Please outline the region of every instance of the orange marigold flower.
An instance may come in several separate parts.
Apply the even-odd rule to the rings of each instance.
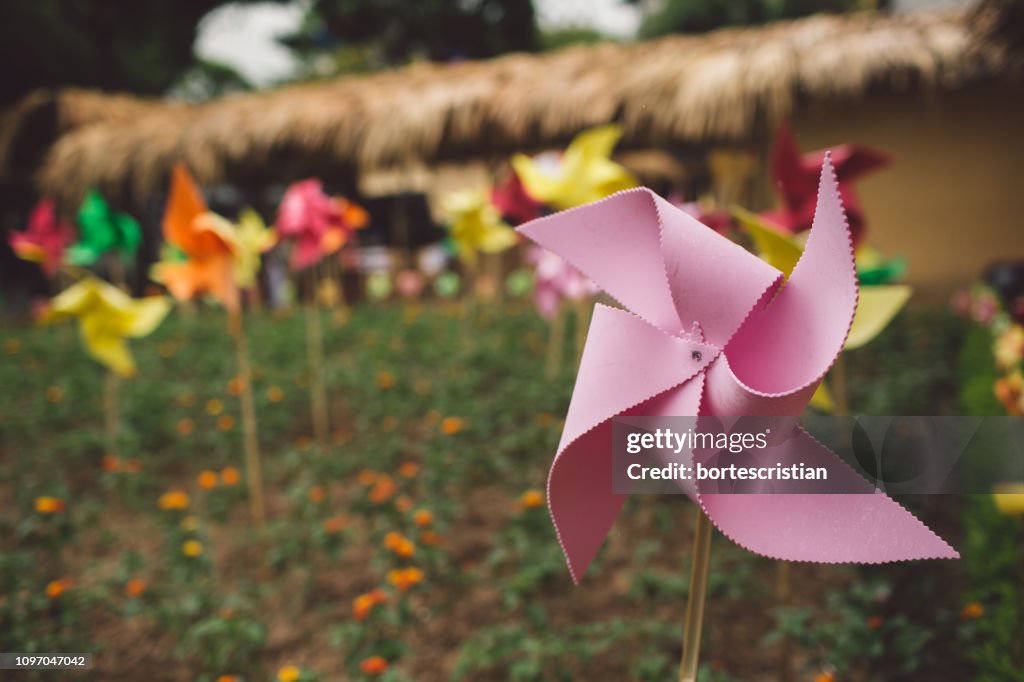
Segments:
[[[189,557],[197,557],[203,552],[203,545],[197,540],[186,540],[182,545],[182,553]]]
[[[383,418],[381,425],[382,430],[386,432],[391,432],[396,430],[399,425],[399,421],[397,417],[392,415],[388,415]]]
[[[365,621],[372,612],[375,607],[388,601],[388,597],[386,593],[378,588],[368,593],[361,594],[354,599],[353,604],[353,617],[359,621]]]
[[[404,495],[397,498],[395,502],[395,506],[397,510],[401,513],[406,513],[412,509],[414,503],[413,503],[412,499]]]
[[[396,380],[393,374],[387,371],[382,371],[377,374],[376,381],[379,388],[384,389],[389,389],[395,386]]]
[[[295,666],[288,665],[280,668],[277,674],[277,678],[279,682],[297,682],[301,676],[301,670]]]
[[[440,535],[433,531],[422,531],[419,537],[421,543],[428,546],[436,546],[441,544],[442,540]]]
[[[231,415],[226,414],[220,416],[217,420],[216,424],[219,430],[226,432],[232,430],[236,423],[235,417]]]
[[[51,599],[57,599],[73,586],[73,582],[67,578],[62,578],[48,583],[45,589],[47,597]]]
[[[181,520],[180,527],[187,532],[194,532],[199,528],[199,518],[193,515],[188,515]]]
[[[218,483],[218,476],[213,470],[204,470],[197,476],[197,482],[200,488],[208,490],[215,488]]]
[[[884,622],[884,618],[879,615],[873,615],[867,618],[866,624],[869,629],[877,629],[881,627]]]
[[[147,590],[148,586],[147,582],[140,578],[135,578],[128,581],[125,586],[125,593],[128,597],[135,598],[139,597]]]
[[[379,473],[369,469],[363,469],[358,473],[357,478],[358,483],[363,486],[366,487],[372,486],[376,481]]]
[[[194,432],[195,424],[191,418],[186,417],[179,419],[176,425],[176,430],[179,435],[185,437],[189,436]]]
[[[415,525],[422,528],[430,525],[433,521],[433,514],[429,510],[421,508],[417,510],[413,516],[413,521]]]
[[[444,418],[441,422],[440,427],[441,432],[445,435],[453,435],[462,431],[465,426],[465,420],[460,417],[455,417],[453,416]]]
[[[207,401],[205,408],[205,411],[211,416],[216,416],[222,413],[224,408],[223,400],[214,398]]]
[[[386,474],[380,474],[369,494],[371,502],[378,504],[386,501],[392,497],[398,489],[392,478]]]
[[[240,480],[240,473],[237,468],[229,466],[222,469],[220,473],[220,478],[223,484],[227,486],[233,486],[238,484]]]
[[[383,542],[383,544],[387,549],[394,550],[397,546],[405,537],[398,532],[392,531],[385,535]]]
[[[217,682],[239,682],[239,678],[234,675],[222,675],[217,678]]]
[[[398,468],[399,474],[403,477],[409,479],[413,478],[418,475],[421,466],[417,463],[412,461],[405,461]]]
[[[348,519],[343,516],[334,516],[328,518],[323,521],[323,528],[326,533],[331,534],[335,534],[340,532],[346,528],[348,524]]]
[[[325,489],[320,485],[314,485],[309,489],[308,494],[309,500],[315,504],[318,504],[324,501],[326,494]]]
[[[276,386],[272,386],[267,389],[266,394],[267,400],[271,403],[278,403],[282,401],[284,396],[284,392],[280,387]]]
[[[312,439],[308,436],[303,435],[299,436],[295,440],[295,445],[299,450],[306,451],[311,447],[312,443]]]
[[[235,375],[227,384],[227,393],[233,396],[237,396],[241,395],[245,387],[245,382],[243,378]]]
[[[407,539],[403,539],[393,550],[396,555],[401,558],[409,558],[413,556],[415,552],[415,544],[411,541]]]
[[[524,492],[519,499],[519,507],[525,509],[543,506],[545,500],[543,492],[537,489],[531,489]]]
[[[64,501],[60,498],[49,496],[40,496],[35,499],[34,503],[34,507],[37,512],[44,515],[53,514],[65,511],[66,507]]]
[[[108,454],[103,456],[102,461],[102,467],[104,471],[112,473],[118,471],[121,466],[120,460],[115,456]]]
[[[424,576],[423,572],[418,568],[410,567],[403,569],[396,569],[389,571],[387,577],[388,581],[400,591],[405,592],[422,581]]]
[[[379,656],[373,656],[363,660],[360,664],[360,670],[369,675],[378,675],[388,670],[389,665],[385,659]]]
[[[190,503],[190,497],[186,492],[179,490],[172,490],[161,495],[158,499],[158,506],[164,510],[181,510],[187,508]]]
[[[46,389],[46,397],[49,402],[54,404],[62,402],[64,395],[63,389],[58,386],[51,386]]]
[[[442,416],[440,412],[435,409],[430,409],[424,416],[424,421],[428,426],[432,426],[441,420]]]
[[[814,682],[835,682],[836,678],[835,674],[831,672],[821,672],[814,677]]]
[[[984,608],[979,602],[970,602],[964,606],[960,614],[961,620],[973,620],[981,617],[984,613]]]

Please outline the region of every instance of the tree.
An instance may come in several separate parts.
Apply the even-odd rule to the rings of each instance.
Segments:
[[[863,7],[870,4],[879,5],[887,4],[886,0],[881,0],[873,3],[862,0],[662,0],[646,17],[640,26],[639,37],[650,38],[673,33],[701,33],[726,26],[763,24],[776,20],[794,18],[821,12],[843,12]]]
[[[36,88],[71,85],[157,95],[163,93],[196,63],[192,47],[202,16],[227,0],[27,0],[0,2],[0,58],[7,68],[0,85],[0,106],[10,103]]]
[[[485,58],[512,51],[532,51],[539,47],[533,6],[530,0],[373,0],[314,0],[301,30],[283,41],[299,54],[314,72],[366,70],[404,64],[415,59],[439,61]],[[326,69],[322,66],[324,57],[331,61]]]

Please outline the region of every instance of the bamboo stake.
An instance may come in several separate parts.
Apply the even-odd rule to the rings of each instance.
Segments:
[[[229,327],[235,342],[239,377],[242,382],[241,404],[245,463],[251,514],[255,522],[262,525],[265,520],[265,505],[263,491],[262,469],[259,449],[257,423],[252,388],[252,370],[247,341],[244,329],[243,313],[240,309],[229,313]]]
[[[679,678],[680,682],[696,682],[699,664],[699,653],[709,570],[712,529],[711,522],[698,505],[696,512],[691,577],[687,602],[681,663]]]
[[[549,326],[548,345],[545,369],[545,375],[548,380],[552,380],[559,374],[563,352],[566,313],[564,306],[559,306],[557,311]]]
[[[314,436],[321,450],[321,454],[326,454],[328,450],[329,424],[326,391],[324,380],[323,343],[319,304],[316,297],[316,280],[314,268],[309,268],[308,273],[310,297],[305,310],[308,359],[311,376],[310,384],[313,426]]]
[[[120,378],[113,370],[107,369],[103,403],[105,416],[105,435],[107,454],[113,457],[117,457],[119,453],[118,444],[118,437],[120,429],[119,404],[119,394]]]

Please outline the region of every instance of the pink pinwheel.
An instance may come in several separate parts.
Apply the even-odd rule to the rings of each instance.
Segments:
[[[283,240],[294,242],[294,250],[291,257],[291,267],[295,270],[302,270],[316,264],[325,256],[336,251],[344,245],[354,230],[364,227],[367,222],[367,214],[362,208],[344,199],[327,196],[323,191],[322,183],[313,177],[293,184],[287,189],[279,207],[276,226],[279,237]]]
[[[28,229],[24,232],[15,232],[10,237],[10,247],[21,258],[39,263],[47,276],[53,276],[59,268],[65,248],[74,240],[74,231],[72,225],[59,217],[54,202],[46,197],[37,203],[30,215]]]
[[[773,416],[799,415],[842,348],[857,305],[858,290],[851,243],[830,158],[825,156],[812,228],[803,255],[787,280],[781,272],[645,189],[632,190],[524,225],[518,230],[538,244],[566,258],[627,309],[596,305],[558,451],[548,477],[548,505],[574,580],[578,581],[598,550],[626,497],[613,492],[612,419],[617,416],[728,415]],[[958,553],[898,504],[869,486],[864,494],[690,494],[719,529],[739,545],[771,558],[805,561],[873,563],[916,558],[955,558]],[[808,457],[833,459],[833,467],[842,469],[840,459],[804,436]]]
[[[547,319],[553,319],[557,314],[563,300],[578,301],[597,294],[600,290],[594,283],[561,257],[541,247],[533,246],[527,250],[526,261],[534,265],[535,271],[534,301],[540,314]]]
[[[797,233],[810,229],[814,217],[817,183],[825,155],[824,151],[801,154],[789,125],[782,124],[777,133],[772,162],[772,176],[781,196],[783,204],[780,209],[763,214],[764,218],[790,232]],[[882,152],[865,146],[845,144],[831,150],[833,164],[838,183],[838,191],[843,203],[855,246],[859,243],[866,223],[859,200],[853,188],[853,181],[889,165],[890,157]]]

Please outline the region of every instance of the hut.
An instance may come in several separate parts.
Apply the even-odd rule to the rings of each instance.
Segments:
[[[560,147],[583,128],[614,121],[623,125],[623,151],[659,154],[684,167],[691,178],[709,177],[708,151],[735,153],[764,164],[776,125],[788,119],[805,149],[855,142],[881,147],[895,157],[894,168],[862,182],[861,194],[876,246],[911,257],[910,281],[937,292],[973,279],[994,256],[1024,256],[1024,242],[1015,235],[1024,200],[1016,185],[1024,150],[1024,99],[1019,80],[1024,44],[1021,2],[986,0],[972,10],[900,15],[873,12],[817,16],[752,28],[726,29],[699,36],[675,36],[642,43],[581,46],[539,55],[514,54],[486,61],[415,65],[388,72],[299,85],[190,105],[146,106],[126,120],[99,121],[73,128],[56,139],[34,175],[37,190],[72,206],[88,186],[97,186],[123,203],[139,205],[165,185],[172,164],[185,161],[202,183],[261,187],[316,173],[338,186],[367,194],[425,192],[453,177],[485,175],[512,152]],[[772,196],[762,171],[725,195],[761,207]]]

